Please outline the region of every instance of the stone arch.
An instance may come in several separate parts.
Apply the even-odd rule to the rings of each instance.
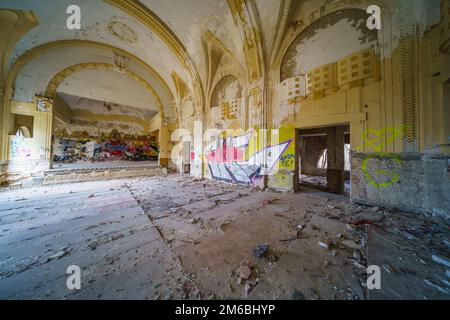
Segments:
[[[129,58],[133,61],[140,65],[151,75],[161,83],[163,88],[168,94],[171,101],[174,101],[174,95],[167,83],[164,80],[154,69],[142,60],[134,55],[124,50],[104,43],[94,41],[82,40],[63,40],[46,43],[33,48],[18,58],[6,76],[5,87],[8,88],[12,88],[15,82],[17,77],[22,69],[26,65],[38,56],[54,48],[85,47],[91,47],[100,48],[112,51]],[[13,92],[9,89],[8,95],[4,97],[7,102],[12,96]]]
[[[369,30],[366,25],[367,14],[364,10],[352,8],[345,8],[345,9],[334,11],[317,19],[303,29],[292,40],[283,55],[280,66],[280,80],[282,81],[292,77],[304,74],[316,67],[334,62],[334,61],[367,48],[369,46],[376,46],[378,39],[378,30]],[[347,32],[340,34],[333,34],[333,27],[337,26],[335,29],[340,31],[348,28]],[[326,50],[325,45],[330,42],[330,47],[335,48],[332,50]],[[308,53],[308,50],[314,50],[314,55]],[[333,41],[342,45],[333,45]],[[309,41],[313,38],[314,42]]]
[[[113,70],[114,68],[113,64],[99,63],[92,62],[90,63],[83,63],[68,67],[61,71],[56,75],[52,79],[48,84],[45,92],[45,96],[51,99],[55,99],[57,90],[59,86],[66,78],[75,73],[84,70]],[[135,73],[131,71],[127,70],[124,74],[131,78],[143,85],[158,102],[159,110],[161,113],[161,115],[164,115],[164,109],[159,96],[150,84],[144,79]]]
[[[282,40],[274,59],[273,67],[276,71],[274,80],[278,82],[280,81],[281,69],[282,61],[291,45],[305,29],[322,18],[331,14],[344,10],[354,9],[364,11],[364,13],[369,5],[378,5],[382,11],[382,29],[379,30],[378,37],[384,41],[392,42],[391,25],[391,11],[384,2],[386,1],[376,0],[364,0],[359,3],[349,5],[348,2],[342,1],[335,3],[325,5],[316,11],[305,13],[302,20],[297,22],[297,26],[295,30],[286,35]],[[390,47],[385,50],[391,50]]]

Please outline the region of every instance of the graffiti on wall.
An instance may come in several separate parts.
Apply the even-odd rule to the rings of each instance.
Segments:
[[[374,159],[388,160],[398,166],[402,163],[398,155],[381,152],[389,144],[393,143],[402,132],[402,128],[398,129],[394,128],[392,129],[384,129],[380,130],[368,129],[364,131],[363,139],[367,147],[371,148],[375,151],[367,155],[362,161],[361,168],[364,175],[368,181],[368,183],[376,188],[384,188],[393,184],[399,180],[400,176],[397,172],[390,170],[369,170],[369,160]]]
[[[31,157],[32,153],[31,139],[22,137],[13,137],[10,142],[10,150],[11,158],[14,159],[26,159]]]
[[[79,161],[98,161],[121,160],[138,161],[157,160],[159,153],[158,145],[154,142],[148,140],[138,141],[107,139],[86,139],[58,138],[55,144],[54,153],[55,151],[54,160],[57,163],[67,163]]]
[[[282,165],[280,162],[284,155],[286,161],[291,158],[287,151],[292,144],[293,139],[288,139],[271,146],[258,149],[256,141],[256,137],[254,137],[255,131],[251,132],[240,136],[232,136],[225,138],[218,138],[209,145],[205,154],[207,162],[212,178],[217,180],[234,183],[249,184],[254,184],[265,175],[273,175]]]

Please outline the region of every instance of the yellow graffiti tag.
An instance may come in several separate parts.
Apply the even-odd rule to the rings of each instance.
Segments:
[[[400,179],[400,175],[398,173],[385,170],[377,170],[372,174],[368,172],[367,165],[370,159],[381,159],[385,158],[389,159],[398,165],[402,162],[397,155],[383,153],[382,150],[388,145],[394,142],[401,133],[404,127],[401,128],[390,128],[388,129],[384,128],[380,130],[370,129],[365,129],[363,136],[366,146],[373,148],[375,152],[367,155],[363,160],[361,168],[365,176],[368,180],[369,184],[377,188],[384,188],[396,182]],[[388,176],[392,176],[390,180],[385,182],[379,182],[374,178],[373,174]],[[370,134],[371,138],[368,138]]]

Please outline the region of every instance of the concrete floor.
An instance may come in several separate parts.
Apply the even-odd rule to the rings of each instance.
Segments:
[[[159,166],[158,161],[133,161],[118,160],[114,161],[100,161],[96,162],[86,161],[81,161],[70,163],[53,163],[53,169],[49,170],[61,170],[59,169],[68,170],[77,170],[105,168],[131,168],[147,166],[152,166],[157,167]]]
[[[450,238],[448,222],[398,211],[349,205],[348,198],[306,189],[298,193],[280,193],[175,175],[164,175],[152,177],[79,183],[0,191],[0,299],[11,299],[243,299],[450,299]],[[365,269],[368,264],[381,266],[382,290],[367,290]],[[81,290],[70,291],[66,287],[66,270],[69,265],[81,266]],[[268,244],[269,250],[262,258],[255,258],[251,252],[259,244]]]

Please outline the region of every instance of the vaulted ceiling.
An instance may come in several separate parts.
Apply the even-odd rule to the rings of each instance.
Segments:
[[[203,34],[211,32],[228,51],[233,53],[240,66],[246,66],[246,60],[244,23],[240,22],[235,8],[245,5],[244,1],[226,0],[197,0],[193,1],[177,0],[105,0],[101,1],[83,0],[76,1],[68,0],[51,1],[47,0],[2,0],[0,7],[5,16],[3,24],[14,24],[9,19],[14,12],[30,12],[36,20],[34,27],[29,27],[13,45],[4,64],[4,77],[8,76],[14,88],[13,98],[20,101],[32,101],[35,94],[62,93],[156,111],[163,110],[166,117],[173,118],[173,106],[178,84],[174,82],[174,74],[179,82],[185,83],[191,95],[196,95],[198,104],[203,99],[209,67],[202,45]],[[266,22],[262,30],[265,48],[270,48],[282,0],[256,0],[249,2],[256,15],[258,10]],[[81,30],[69,30],[65,25],[69,15],[65,10],[74,3],[81,8]],[[117,55],[128,59],[128,68],[134,76],[124,80],[129,74],[114,74],[113,69],[96,68],[95,65],[114,65],[114,60]]]
[[[325,7],[330,11],[352,3],[357,7],[366,8],[369,0],[350,1],[256,0],[49,0],[1,0],[0,5],[0,25],[5,32],[0,35],[2,55],[1,68],[3,81],[15,88],[12,97],[20,101],[31,101],[35,94],[45,96],[62,93],[159,112],[173,121],[176,117],[175,109],[183,97],[190,96],[196,107],[204,108],[218,79],[214,73],[220,69],[220,60],[227,59],[245,83],[264,82],[264,75],[273,63],[281,58],[298,31],[316,19],[316,15],[326,14]],[[67,8],[75,3],[81,10],[81,30],[69,30],[66,26]],[[126,72],[112,75],[118,62],[127,62]]]

